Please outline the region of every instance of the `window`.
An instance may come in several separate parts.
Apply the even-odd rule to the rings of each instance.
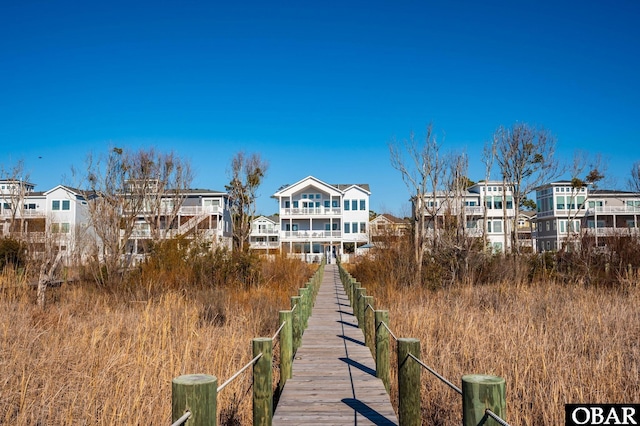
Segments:
[[[358,201],[354,199],[353,201],[352,199],[351,206],[351,210],[356,211],[358,208]]]
[[[296,199],[296,201],[293,201],[293,208],[297,208],[299,207],[299,203]]]
[[[485,204],[486,202],[486,208],[488,209],[492,209],[492,197],[486,197]]]
[[[53,200],[52,203],[52,210],[60,210],[60,201],[58,200]]]
[[[506,207],[508,209],[513,209],[513,200],[512,196],[507,196]]]
[[[325,223],[324,229],[325,231],[329,231],[331,230],[330,226],[332,225],[329,223]]]
[[[546,223],[546,231],[550,231],[550,222],[548,221],[544,222]]]
[[[360,233],[364,233],[368,232],[366,230],[366,224],[365,222],[361,222],[360,225]]]
[[[290,208],[290,201],[285,201],[284,203],[284,207],[286,208]]]
[[[557,224],[555,220],[552,221],[553,229],[555,232],[557,229]]]
[[[565,208],[565,197],[563,196],[558,196],[556,200],[556,209],[560,210],[564,210]]]
[[[502,232],[502,222],[503,221],[497,220],[493,222],[494,231],[495,233],[499,233]]]
[[[501,197],[494,197],[494,208],[497,209],[502,209],[502,205],[503,205]]]
[[[54,233],[69,233],[70,225],[69,223],[52,223],[51,226],[51,232]]]
[[[332,203],[332,207],[334,208],[338,208],[339,206],[339,201],[337,200],[333,200]]]
[[[366,200],[362,199],[361,199],[359,203],[360,203],[360,210],[366,210]]]
[[[339,223],[333,223],[332,228],[332,230],[337,231],[339,230]]]
[[[345,200],[344,203],[344,211],[349,210],[350,204],[349,200]]]
[[[492,223],[493,222],[489,221],[487,223],[487,232],[491,233],[492,231]]]
[[[358,223],[354,222],[352,224],[352,233],[357,233],[358,231]]]
[[[318,199],[322,198],[321,197],[321,194],[315,194],[315,198]]]
[[[345,223],[344,226],[344,232],[346,233],[350,233],[350,225],[349,223]]]
[[[302,199],[307,199],[307,194],[302,194]]]
[[[324,208],[329,208],[330,206],[330,201],[328,200],[324,200]]]

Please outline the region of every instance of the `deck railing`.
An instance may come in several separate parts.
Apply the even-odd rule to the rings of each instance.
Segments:
[[[425,369],[439,380],[462,396],[463,426],[471,426],[497,424],[510,426],[504,419],[506,410],[505,381],[502,377],[478,374],[464,375],[461,379],[463,387],[459,388],[423,362],[420,358],[420,340],[413,338],[398,338],[389,328],[389,313],[385,310],[375,310],[373,297],[366,294],[366,290],[339,264],[340,278],[354,311],[359,327],[362,328],[365,339],[365,344],[371,351],[376,364],[376,376],[382,380],[387,391],[391,389],[390,360],[390,337],[396,342],[397,358],[398,419],[400,426],[422,425],[420,388],[421,370]]]
[[[273,352],[274,342],[279,336],[280,350],[280,378],[277,388],[281,392],[287,380],[292,377],[292,369],[293,357],[300,346],[302,334],[307,327],[309,317],[323,277],[325,263],[321,263],[319,267],[303,288],[298,289],[299,294],[290,298],[291,309],[279,311],[279,328],[272,337],[261,337],[252,339],[252,360],[218,387],[218,377],[207,374],[192,374],[180,376],[172,380],[172,426],[179,426],[188,421],[189,426],[216,425],[218,420],[217,395],[230,383],[251,367],[253,372],[253,425],[271,425],[274,408],[273,367]]]

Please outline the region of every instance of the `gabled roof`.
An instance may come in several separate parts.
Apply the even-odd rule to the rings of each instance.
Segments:
[[[309,176],[293,184],[281,187],[276,193],[271,196],[274,198],[290,195],[297,192],[298,188],[304,188],[305,186],[313,186],[321,189],[327,192],[335,194],[342,194],[349,189],[356,187],[359,188],[370,195],[369,184],[328,184],[325,182],[312,176]]]
[[[373,219],[372,218],[371,222],[380,221],[384,221],[397,224],[402,224],[407,222],[403,219],[399,218],[387,213],[384,213],[377,216]]]
[[[278,222],[274,217],[273,215],[268,217],[263,215],[261,215],[251,220],[254,222],[261,221],[266,221],[270,222],[274,224],[277,224]]]
[[[369,184],[334,184],[336,185],[332,185],[341,191],[344,192],[353,187],[357,187],[363,190],[369,194],[370,194],[370,189]]]
[[[79,189],[64,185],[60,184],[43,193],[44,195],[48,195],[53,192],[59,189],[62,189],[68,192],[78,196],[82,196],[83,192]]]

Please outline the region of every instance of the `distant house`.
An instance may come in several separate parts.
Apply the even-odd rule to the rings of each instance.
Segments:
[[[369,223],[371,241],[373,245],[383,247],[392,241],[395,241],[411,232],[411,224],[410,220],[398,218],[388,213],[384,213],[376,216]]]
[[[328,254],[330,260],[340,255],[343,261],[347,261],[350,254],[354,254],[357,248],[369,243],[369,221],[370,193],[368,184],[328,184],[312,176],[309,176],[291,185],[284,186],[272,196],[278,203],[279,215],[280,247],[283,253],[301,258],[307,261],[318,261],[324,255]]]
[[[150,243],[154,237],[151,220],[155,220],[160,226],[159,234],[161,239],[181,237],[192,240],[196,239],[213,247],[223,247],[231,249],[232,241],[232,228],[228,197],[228,193],[204,189],[188,189],[176,196],[170,192],[162,196],[161,204],[166,206],[164,218],[161,211],[159,218],[155,217],[154,212],[143,211],[137,216],[134,230],[127,242],[126,253],[138,257],[143,257],[147,250]]]
[[[511,241],[509,237],[515,212],[515,207],[513,201],[512,186],[501,181],[489,181],[477,183],[458,193],[443,191],[425,194],[424,199],[412,198],[412,207],[414,212],[420,211],[424,207],[427,232],[430,236],[436,232],[440,232],[452,223],[464,231],[469,238],[480,238],[484,235],[488,243],[494,252],[502,252],[511,249]]]
[[[251,232],[249,237],[250,249],[267,254],[272,254],[280,250],[279,232],[279,218],[276,214],[268,217],[264,216],[260,216],[252,220],[251,225]]]
[[[578,236],[584,236],[592,237],[596,246],[606,246],[609,240],[614,237],[638,236],[640,227],[640,194],[626,191],[608,190],[589,190],[588,186],[575,187],[571,181],[556,181],[536,188],[536,202],[537,206],[536,227],[537,251],[553,251],[563,249],[566,245],[577,244]]]

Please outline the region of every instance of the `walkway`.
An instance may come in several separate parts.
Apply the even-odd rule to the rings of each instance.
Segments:
[[[398,421],[382,382],[375,377],[375,364],[369,350],[364,344],[364,337],[351,308],[340,281],[337,265],[326,265],[322,284],[300,346],[294,358],[292,378],[287,381],[273,417],[273,426],[288,425],[397,425]]]

